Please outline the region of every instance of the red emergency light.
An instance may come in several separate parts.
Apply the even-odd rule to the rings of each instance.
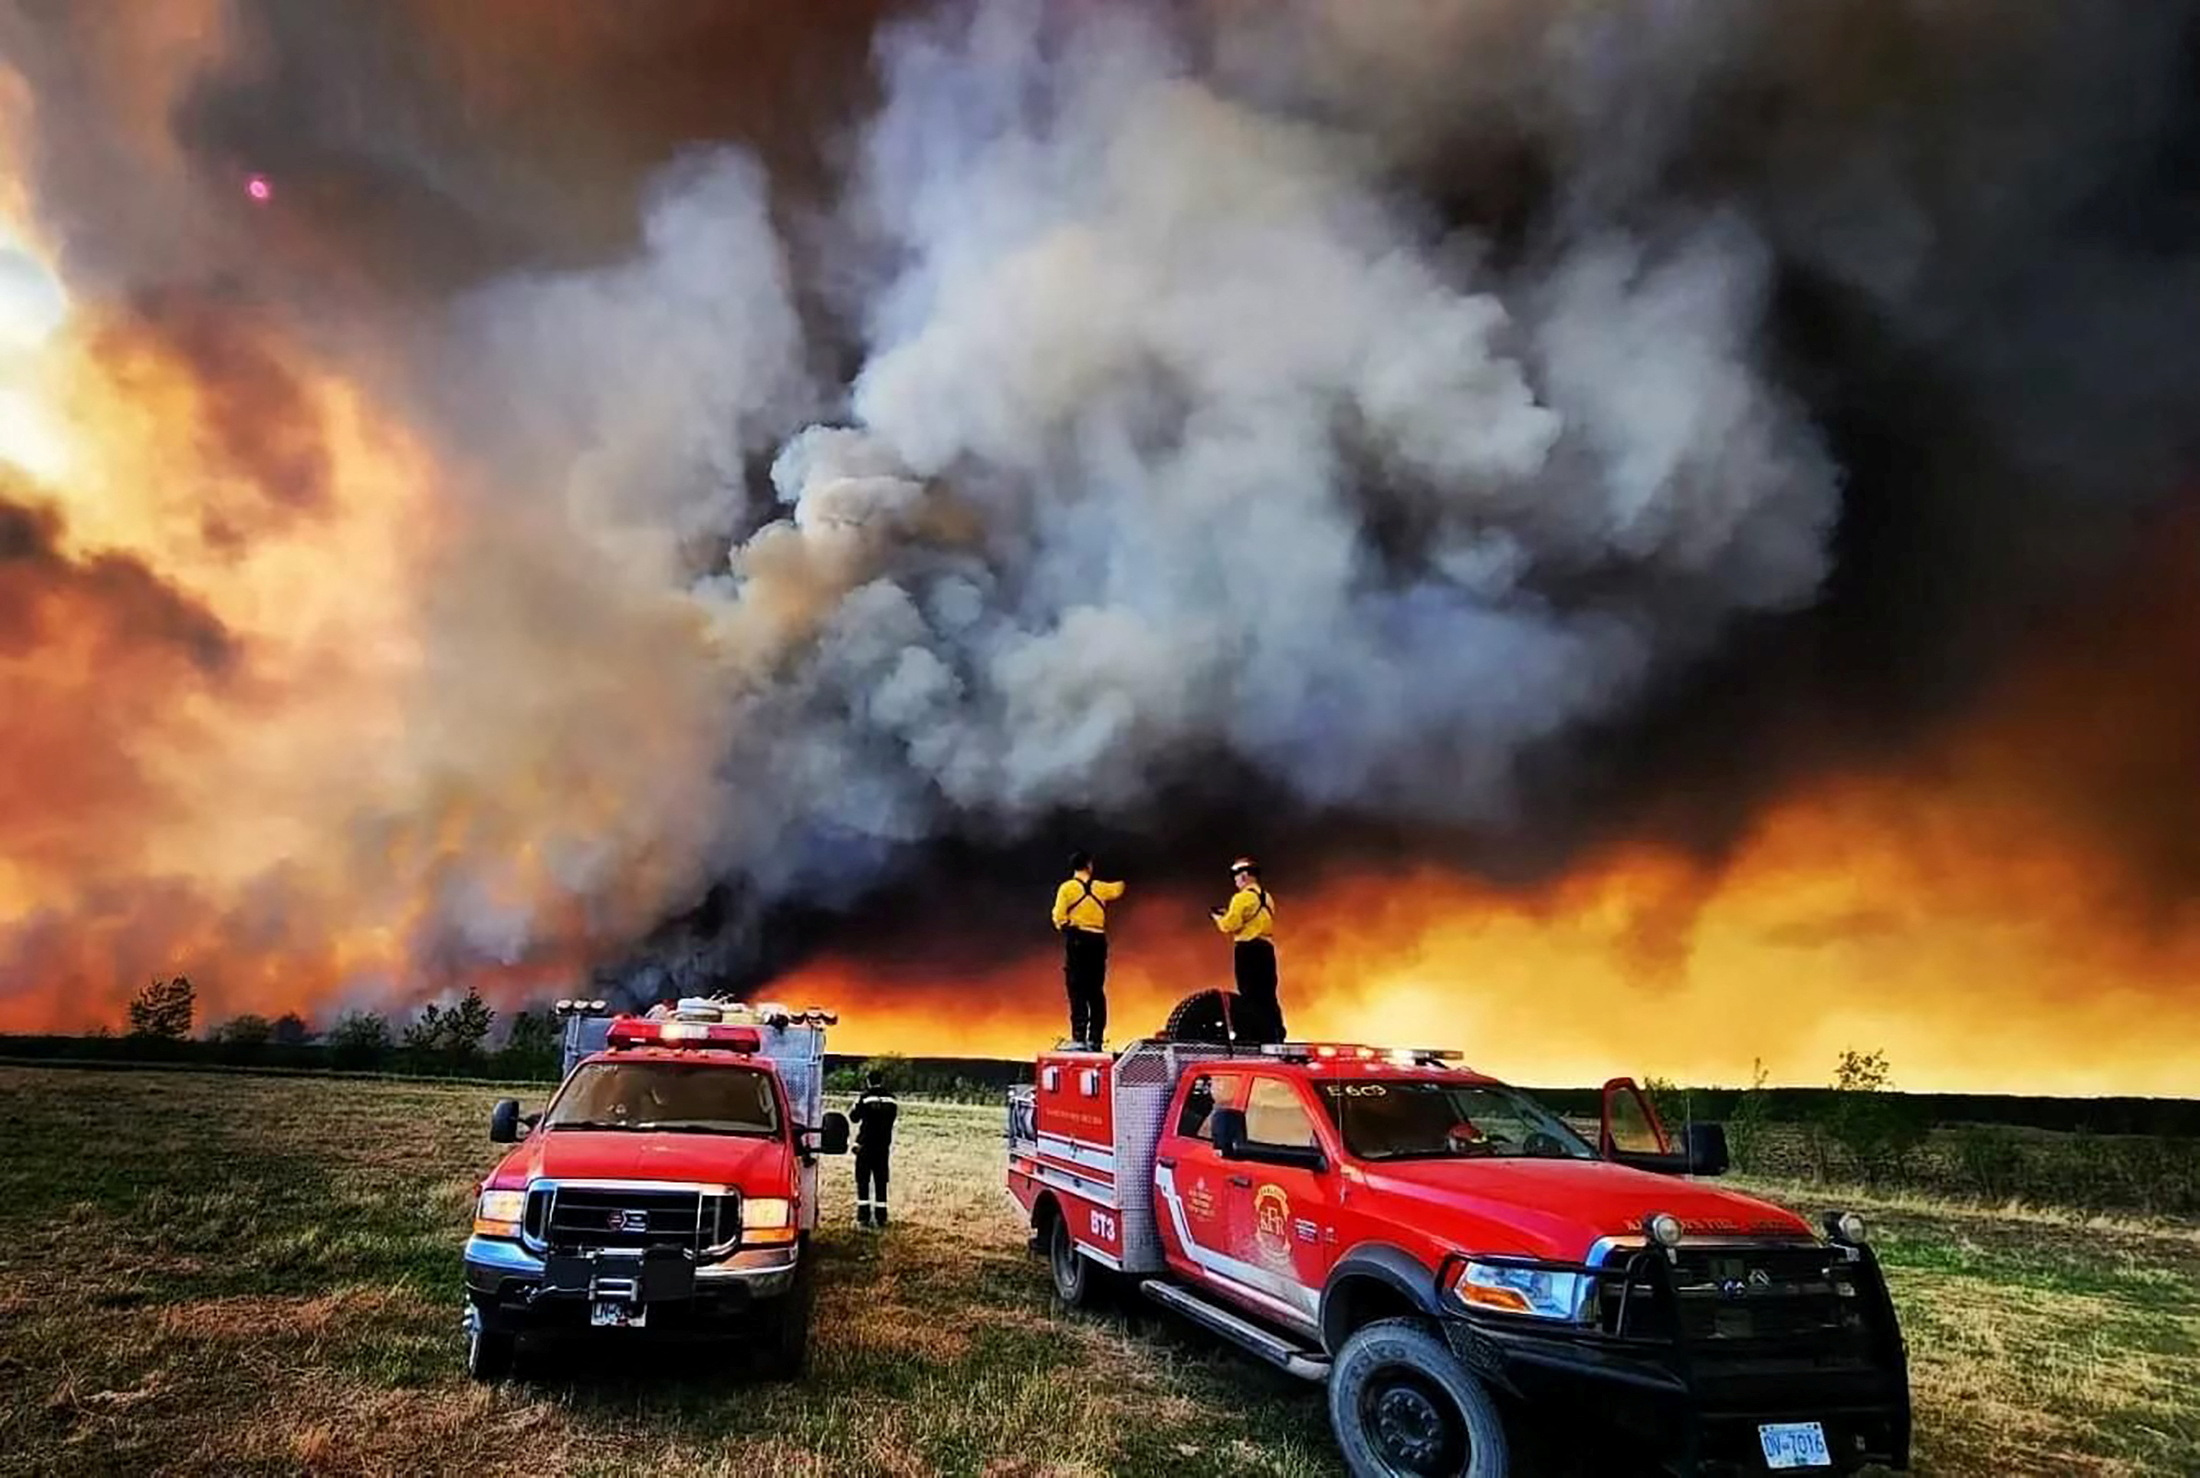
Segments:
[[[668,1020],[623,1016],[614,1021],[607,1032],[607,1045],[613,1049],[641,1046],[687,1047],[750,1053],[759,1051],[762,1044],[760,1034],[755,1027],[690,1021]]]
[[[1397,1066],[1433,1066],[1461,1061],[1464,1055],[1455,1050],[1431,1048],[1383,1048],[1363,1044],[1341,1043],[1290,1042],[1263,1045],[1262,1052],[1295,1063],[1318,1062],[1379,1062]]]

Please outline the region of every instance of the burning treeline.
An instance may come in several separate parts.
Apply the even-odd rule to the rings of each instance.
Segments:
[[[2189,6],[1668,3],[744,5],[194,3],[114,17],[71,7],[0,6],[0,214],[0,1029],[108,1024],[146,976],[189,971],[212,1012],[398,1008],[472,983],[512,1006],[600,969],[640,993],[708,981],[835,998],[857,1049],[1023,1051],[1059,1014],[1043,911],[1057,853],[1098,837],[1133,880],[1115,972],[1122,1025],[1221,973],[1202,880],[1239,845],[1267,853],[1286,907],[1285,992],[1297,1028],[1455,1041],[1522,1078],[1632,1069],[1813,1079],[1842,1044],[1886,1045],[1911,1085],[2196,1091],[2200,939],[2190,499],[2195,294]]]

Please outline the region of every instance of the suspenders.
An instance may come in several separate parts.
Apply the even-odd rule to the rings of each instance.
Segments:
[[[1105,904],[1096,898],[1091,879],[1078,879],[1083,895],[1065,911],[1065,921],[1063,927],[1064,931],[1079,927],[1074,921],[1074,911],[1086,901],[1092,901],[1101,909],[1104,925],[1106,908]]]

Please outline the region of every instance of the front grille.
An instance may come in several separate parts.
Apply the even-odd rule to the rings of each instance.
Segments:
[[[1865,1327],[1849,1282],[1849,1268],[1840,1250],[1811,1245],[1746,1247],[1692,1247],[1682,1246],[1671,1264],[1673,1303],[1659,1299],[1646,1278],[1638,1278],[1629,1291],[1624,1278],[1608,1276],[1599,1283],[1599,1322],[1606,1332],[1653,1338],[1672,1338],[1676,1316],[1682,1333],[1690,1342],[1767,1341],[1806,1346],[1845,1343]]]
[[[677,1189],[611,1188],[563,1185],[533,1188],[529,1194],[523,1227],[529,1239],[558,1250],[634,1250],[671,1246],[701,1252],[723,1248],[738,1236],[738,1196]]]

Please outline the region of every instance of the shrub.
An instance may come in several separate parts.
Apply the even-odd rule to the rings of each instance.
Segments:
[[[153,980],[128,1003],[127,1017],[131,1036],[181,1042],[190,1036],[196,1007],[195,989],[187,976],[179,976],[165,981]]]

